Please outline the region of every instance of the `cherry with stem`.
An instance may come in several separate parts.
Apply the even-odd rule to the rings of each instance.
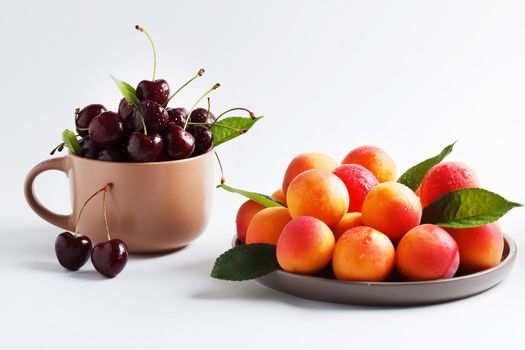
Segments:
[[[108,184],[103,189],[103,213],[105,228],[107,236],[107,241],[96,244],[91,251],[91,260],[96,270],[103,275],[110,278],[114,277],[120,273],[126,265],[128,257],[128,249],[125,243],[119,239],[111,239],[107,215],[107,204],[108,194],[113,184]]]
[[[55,253],[60,264],[67,269],[72,271],[76,271],[86,263],[90,256],[92,248],[92,243],[89,237],[79,234],[79,224],[82,213],[87,205],[96,195],[105,190],[106,186],[105,187],[97,191],[86,200],[82,206],[77,216],[75,226],[74,234],[66,231],[60,234],[55,241]]]
[[[184,127],[185,130],[191,118],[191,114],[196,107],[200,102],[203,99],[209,94],[220,87],[220,83],[216,83],[205,93],[197,100],[190,110],[188,114],[188,118],[186,120]]]

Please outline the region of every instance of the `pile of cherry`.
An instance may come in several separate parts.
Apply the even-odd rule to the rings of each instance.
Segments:
[[[90,257],[94,267],[100,274],[110,278],[114,277],[121,272],[127,263],[128,255],[128,249],[125,243],[119,239],[111,239],[107,217],[107,195],[111,188],[112,184],[107,184],[88,198],[81,208],[77,217],[74,234],[67,231],[59,234],[55,242],[55,253],[60,264],[65,268],[72,271],[76,271],[82,267],[88,261]],[[89,237],[79,234],[78,229],[80,220],[82,213],[88,202],[100,193],[103,193],[103,213],[106,231],[108,240],[97,244],[94,247]]]
[[[136,95],[140,102],[137,107],[123,98],[120,102],[117,113],[108,110],[101,104],[91,104],[77,111],[75,120],[77,133],[81,136],[81,156],[88,158],[116,162],[123,161],[148,162],[182,159],[206,153],[213,147],[213,136],[209,126],[215,121],[215,117],[209,110],[202,108],[196,108],[189,114],[185,108],[172,108],[166,107],[169,100],[170,87],[165,79],[158,79],[153,81],[144,80],[139,83],[136,90]]]
[[[146,35],[152,45],[154,57],[153,76],[152,80],[142,80],[135,89],[128,84],[114,79],[121,90],[124,85],[124,98],[119,102],[118,112],[108,111],[102,104],[91,104],[81,109],[76,109],[75,116],[75,122],[81,149],[76,154],[87,158],[117,162],[152,162],[183,159],[203,154],[211,150],[213,146],[213,136],[211,127],[217,119],[210,111],[210,106],[208,97],[208,108],[195,108],[202,99],[221,85],[216,84],[202,96],[188,112],[185,108],[172,108],[166,107],[171,99],[183,88],[197,78],[203,75],[205,69],[200,69],[196,75],[170,95],[170,88],[168,82],[163,79],[155,79],[156,71],[156,50],[152,38],[141,26],[134,27]],[[58,149],[63,149],[62,144]]]

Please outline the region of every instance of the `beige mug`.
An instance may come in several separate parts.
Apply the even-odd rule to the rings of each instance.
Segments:
[[[211,151],[200,156],[176,161],[141,163],[122,163],[94,160],[73,155],[49,159],[38,164],[27,175],[24,186],[26,200],[35,213],[50,223],[70,231],[74,230],[76,219],[81,207],[90,196],[109,183],[113,184],[108,196],[107,207],[108,225],[112,238],[119,238],[127,244],[130,252],[137,253],[150,253],[168,251],[183,247],[197,238],[206,228],[211,216],[214,189],[216,180],[214,176],[214,153]],[[33,187],[34,180],[41,173],[48,170],[58,170],[64,172],[69,179],[72,203],[72,213],[68,215],[59,215],[44,207],[36,197]],[[91,200],[86,206],[82,214],[79,225],[79,232],[89,237],[94,244],[107,240],[107,236],[104,223],[102,194]]]

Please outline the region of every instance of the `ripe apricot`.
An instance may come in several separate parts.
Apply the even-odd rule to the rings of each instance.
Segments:
[[[441,227],[431,224],[425,224],[415,227],[403,236],[398,245],[396,251],[396,268],[399,274],[406,280],[432,280],[453,277],[459,267],[460,257],[458,246],[450,234]]]
[[[348,192],[342,180],[332,173],[325,170],[309,170],[300,174],[291,182],[287,192],[286,200],[292,218],[297,218],[301,216],[312,216],[321,220],[330,227],[334,226],[340,221],[347,211],[349,204],[349,197]]]
[[[382,149],[378,147],[365,145],[357,148],[349,152],[343,160],[341,164],[358,164],[368,169],[376,177],[379,182],[396,181],[396,165],[390,156]]]
[[[329,171],[333,171],[337,167],[337,163],[329,156],[325,154],[321,153],[315,153],[304,153],[297,156],[291,161],[286,170],[282,184],[282,191],[286,196],[289,185],[295,177],[305,171],[313,169],[321,169]]]
[[[475,173],[467,166],[458,162],[444,162],[436,165],[429,170],[423,179],[420,188],[420,197],[423,208],[436,199],[449,192],[464,188],[475,188],[479,187],[479,180]]]
[[[341,235],[350,229],[359,226],[364,226],[362,218],[362,214],[359,212],[352,212],[344,215],[342,219],[333,227],[334,236],[337,241]]]
[[[395,250],[393,244],[387,236],[376,230],[369,227],[359,226],[346,231],[337,241],[335,246],[332,260],[332,264],[335,276],[338,280],[361,281],[385,281],[393,270],[395,259]]]
[[[236,223],[237,237],[240,242],[245,242],[247,229],[252,219],[257,213],[265,208],[264,206],[252,200],[248,200],[241,205],[237,213],[236,218]]]
[[[459,248],[460,259],[459,272],[462,274],[468,274],[484,270],[495,266],[500,263],[504,246],[504,240],[499,223],[496,222],[477,227],[456,229],[451,228],[446,229],[456,241]]]
[[[320,271],[328,265],[331,259],[335,241],[333,234],[329,227],[323,222],[313,217],[307,216],[301,216],[289,222],[284,228],[277,243],[276,254],[278,262],[282,269],[286,271],[301,274],[314,274]]]
[[[287,208],[281,207],[270,207],[262,210],[255,215],[247,229],[246,240],[246,244],[260,243],[264,243],[276,245],[280,234],[286,224],[292,220],[292,219]]]
[[[277,189],[271,196],[272,198],[278,201],[284,205],[286,206],[286,198],[282,190],[283,189]]]
[[[350,201],[348,212],[361,212],[363,202],[370,189],[379,183],[376,177],[368,170],[362,166],[357,164],[343,164],[334,170],[333,173],[343,181],[349,193]]]
[[[362,216],[364,224],[377,230],[385,234],[395,243],[400,240],[406,232],[420,224],[422,213],[422,208],[419,199],[411,189],[402,184],[394,182],[385,182],[379,184],[370,190],[364,201],[362,209]]]

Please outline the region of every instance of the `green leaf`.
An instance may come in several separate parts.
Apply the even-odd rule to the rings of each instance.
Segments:
[[[81,155],[81,147],[75,135],[75,133],[70,130],[66,129],[65,129],[62,134],[62,138],[65,145],[73,154],[77,155]]]
[[[431,223],[442,227],[459,228],[465,228],[481,226],[493,222],[497,220],[513,208],[522,206],[521,204],[508,201],[499,195],[484,189],[478,188],[466,188],[447,193],[440,197],[424,208],[423,212],[422,223]]]
[[[251,192],[231,187],[225,184],[217,185],[217,188],[221,188],[229,192],[240,194],[266,207],[284,207],[284,205],[278,201],[275,200],[269,196],[255,192]]]
[[[247,132],[256,122],[262,118],[262,115],[254,119],[245,117],[231,117],[220,119],[211,126],[211,130],[213,134],[213,148],[221,144],[239,136]]]
[[[276,258],[276,248],[274,245],[258,243],[256,244],[241,245],[231,249],[224,253],[216,259],[211,275],[214,278],[232,281],[242,281],[257,278],[279,269],[279,265]]]
[[[397,182],[406,185],[414,191],[419,187],[423,179],[426,174],[434,165],[438,164],[447,156],[451,153],[456,142],[452,144],[447,146],[442,150],[440,154],[431,158],[427,159],[412,167],[408,169],[405,173],[401,175]]]
[[[131,103],[137,107],[138,106],[140,102],[136,95],[136,90],[131,85],[126,82],[120,80],[111,75],[111,77],[119,89],[126,100],[130,103]]]

